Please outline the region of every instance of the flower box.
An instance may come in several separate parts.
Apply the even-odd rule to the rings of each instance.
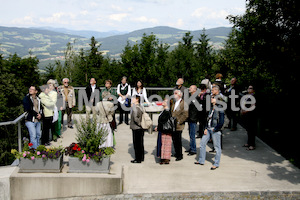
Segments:
[[[96,161],[92,159],[88,162],[84,162],[77,157],[71,157],[70,155],[69,160],[69,168],[68,173],[109,173],[110,169],[110,157],[104,157],[100,162],[96,162]]]
[[[33,160],[26,158],[20,158],[19,161],[19,172],[26,173],[60,173],[63,167],[63,155],[59,155],[61,156],[56,159],[47,159],[37,158]]]

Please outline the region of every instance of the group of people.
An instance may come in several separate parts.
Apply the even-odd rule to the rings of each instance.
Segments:
[[[68,127],[73,129],[72,122],[72,109],[76,103],[74,88],[69,85],[69,79],[64,77],[63,81],[63,85],[57,87],[56,81],[51,79],[47,81],[47,84],[40,87],[41,92],[38,96],[38,90],[37,86],[30,86],[28,94],[23,98],[23,104],[25,113],[26,111],[25,120],[25,124],[28,129],[30,138],[30,142],[34,145],[31,147],[36,149],[40,144],[48,146],[51,140],[56,141],[61,135],[61,127],[63,127],[63,117],[66,111],[67,113],[68,117]],[[43,121],[42,131],[41,135],[41,121]]]
[[[161,160],[160,164],[170,164],[171,156],[175,157],[175,161],[179,161],[183,159],[182,146],[182,131],[184,130],[186,121],[188,123],[188,127],[190,139],[190,143],[189,148],[186,152],[188,156],[197,155],[196,142],[196,138],[201,138],[199,160],[193,164],[200,165],[204,165],[206,156],[206,146],[210,139],[213,143],[213,150],[216,154],[211,170],[217,169],[220,165],[220,161],[222,149],[222,131],[226,125],[232,131],[237,131],[237,123],[239,112],[241,115],[248,134],[248,139],[247,143],[243,145],[248,150],[255,150],[255,115],[253,109],[247,110],[239,109],[238,112],[235,108],[240,106],[238,101],[242,91],[240,91],[235,77],[231,79],[229,88],[222,81],[222,74],[217,74],[216,79],[212,84],[207,77],[202,81],[199,88],[200,93],[196,85],[191,85],[188,89],[183,86],[184,81],[181,77],[177,81],[173,91],[173,98],[165,98],[162,103],[163,109],[158,118],[158,126],[154,129],[158,131],[157,150],[157,155]],[[130,162],[135,163],[140,163],[144,161],[144,147],[143,142],[144,131],[141,127],[141,121],[143,109],[141,105],[141,99],[138,95],[137,97],[132,98],[133,103],[130,127],[133,133],[133,141],[135,153],[135,159]],[[247,90],[247,95],[252,96],[255,94],[254,88],[251,84]],[[183,96],[188,92],[190,97],[194,97],[191,101],[185,102]],[[232,101],[230,96],[234,90],[237,95],[238,100]],[[199,121],[199,135],[196,137],[196,128]],[[255,106],[255,103],[247,103],[248,108]],[[229,106],[224,110],[224,104],[230,105],[234,103],[234,106]],[[172,155],[172,143],[173,143],[175,154]],[[228,118],[228,123],[225,123],[225,118]],[[244,99],[250,102],[249,98]],[[170,128],[173,124],[174,128]]]
[[[36,148],[41,144],[46,146],[50,145],[51,140],[55,141],[61,137],[61,129],[63,126],[64,119],[64,114],[67,113],[67,120],[68,128],[73,129],[72,114],[73,109],[76,104],[75,88],[69,85],[70,81],[68,78],[64,78],[60,86],[52,79],[48,80],[47,83],[39,88],[36,86],[31,86],[27,95],[23,99],[24,112],[26,112],[25,123],[28,129],[32,148]],[[109,135],[105,145],[108,146],[112,146],[111,133],[117,128],[116,123],[113,100],[118,97],[118,109],[120,113],[119,124],[123,124],[123,115],[125,115],[125,123],[129,126],[129,118],[128,116],[131,105],[131,95],[139,96],[147,102],[148,102],[146,90],[143,86],[142,80],[137,81],[136,87],[132,88],[127,82],[127,77],[123,76],[120,83],[117,87],[117,90],[112,88],[112,80],[105,80],[105,87],[102,91],[94,78],[90,78],[90,84],[85,89],[86,95],[88,102],[85,106],[87,119],[91,114],[98,116],[99,123],[102,127],[105,124],[110,124]],[[38,96],[38,90],[42,90]]]
[[[202,80],[198,90],[197,85],[191,85],[188,89],[183,86],[184,82],[183,78],[178,79],[171,98],[167,97],[162,101],[163,111],[159,114],[158,125],[155,129],[158,133],[157,151],[157,155],[161,160],[160,164],[169,164],[172,154],[172,142],[175,150],[174,156],[178,162],[183,159],[182,144],[182,131],[184,130],[186,121],[188,124],[190,143],[189,148],[186,152],[188,156],[197,155],[196,142],[196,138],[201,138],[199,159],[195,164],[200,165],[204,165],[206,153],[206,145],[211,139],[216,153],[215,161],[211,169],[213,170],[219,167],[222,148],[222,132],[225,122],[225,115],[229,120],[228,127],[233,131],[237,130],[237,121],[239,112],[245,120],[245,125],[248,135],[248,142],[243,146],[250,150],[255,150],[255,130],[253,125],[255,120],[254,112],[242,109],[238,111],[229,106],[226,110],[222,109],[224,104],[239,106],[239,101],[233,101],[229,98],[234,90],[236,95],[241,92],[238,87],[236,78],[232,78],[229,86],[227,87],[222,80],[222,75],[217,73],[215,82],[211,83],[208,77]],[[132,89],[127,82],[127,77],[123,76],[119,85],[117,85],[117,89],[113,89],[111,80],[105,80],[105,88],[101,90],[97,84],[95,78],[90,78],[90,83],[85,89],[88,102],[86,105],[86,117],[89,118],[91,113],[98,116],[100,126],[108,131],[108,135],[105,143],[101,147],[115,146],[114,132],[117,127],[115,115],[115,99],[117,99],[117,106],[120,114],[119,121],[119,125],[124,122],[132,128],[133,143],[135,155],[135,159],[130,162],[135,163],[140,163],[144,161],[144,130],[141,125],[144,112],[143,103],[149,103],[146,90],[141,80],[137,81],[136,86]],[[54,80],[50,79],[47,84],[41,87],[42,92],[38,95],[38,88],[34,86],[29,87],[29,93],[24,97],[23,102],[24,108],[27,113],[25,119],[25,123],[29,132],[33,149],[40,145],[40,138],[43,145],[49,145],[52,138],[54,140],[61,137],[61,127],[63,127],[63,116],[67,112],[67,118],[68,128],[73,128],[72,121],[72,109],[75,105],[76,101],[74,89],[69,83],[69,78],[64,78],[61,86],[58,86]],[[248,88],[248,94],[253,96],[255,92],[251,84]],[[194,97],[191,100],[186,102],[184,96]],[[43,131],[41,135],[41,120],[43,120]],[[197,126],[199,122],[199,135],[196,134]],[[131,113],[131,119],[129,124],[129,113]],[[256,106],[252,104],[248,104],[249,107]],[[251,102],[250,97],[245,101]]]

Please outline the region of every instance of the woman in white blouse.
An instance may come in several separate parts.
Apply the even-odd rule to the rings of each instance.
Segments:
[[[133,88],[132,96],[140,96],[141,98],[141,102],[145,102],[144,101],[148,103],[149,103],[149,100],[147,98],[147,94],[146,89],[143,85],[142,81],[140,79],[137,83],[135,88]]]

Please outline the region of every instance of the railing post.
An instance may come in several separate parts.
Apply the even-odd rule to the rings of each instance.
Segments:
[[[18,149],[20,153],[22,150],[22,145],[21,140],[22,142],[21,137],[21,123],[22,122],[18,121]]]

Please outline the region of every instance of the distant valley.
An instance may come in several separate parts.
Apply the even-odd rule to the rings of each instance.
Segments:
[[[74,31],[66,29],[60,29],[48,27],[40,28],[24,28],[4,27],[0,26],[0,53],[3,57],[7,57],[12,54],[17,53],[19,57],[29,56],[29,51],[40,60],[40,68],[44,68],[49,62],[53,62],[56,60],[63,60],[64,56],[64,51],[68,42],[72,42],[74,50],[78,51],[82,48],[87,50],[89,48],[90,36],[94,35],[96,39],[101,45],[100,49],[104,55],[109,55],[110,57],[118,59],[128,41],[132,45],[140,41],[144,33],[148,35],[153,33],[160,42],[167,43],[171,46],[170,50],[174,49],[175,47],[188,30],[182,30],[170,27],[164,26],[142,29],[127,33],[115,31],[107,32],[85,31]],[[206,29],[206,33],[210,39],[211,45],[216,49],[221,49],[232,28],[224,27]],[[197,42],[203,30],[198,30],[196,31],[190,31],[194,37],[192,42]]]

